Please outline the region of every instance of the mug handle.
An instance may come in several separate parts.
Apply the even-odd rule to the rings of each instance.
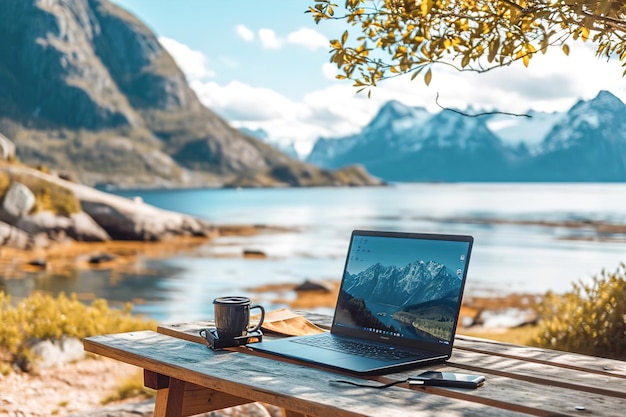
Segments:
[[[250,329],[248,329],[248,332],[254,332],[259,331],[264,321],[265,314],[265,310],[263,306],[259,305],[251,305],[250,310],[257,308],[261,310],[261,316],[257,324],[254,328]]]

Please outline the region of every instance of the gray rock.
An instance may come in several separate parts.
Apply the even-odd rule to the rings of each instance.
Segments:
[[[6,161],[11,160],[15,158],[16,150],[15,144],[0,132],[0,160]]]
[[[31,235],[43,234],[54,240],[59,241],[69,238],[79,241],[103,241],[110,240],[109,234],[93,220],[90,216],[83,212],[73,214],[68,217],[55,214],[51,212],[45,211],[18,219],[13,225]]]
[[[2,211],[11,218],[19,218],[28,214],[34,206],[35,202],[35,196],[28,187],[18,182],[13,182],[9,188],[4,198],[2,205]]]
[[[0,221],[0,246],[4,246],[21,249],[26,249],[31,245],[31,241],[29,235],[23,231],[9,224]]]
[[[333,290],[332,285],[322,282],[317,282],[308,280],[304,280],[306,281],[295,287],[293,291],[301,292],[314,291],[318,291],[329,292]]]
[[[171,236],[209,236],[217,231],[209,224],[193,217],[178,213],[160,209],[137,200],[132,200],[122,197],[109,194],[78,184],[73,184],[69,186],[74,190],[76,197],[80,200],[83,210],[97,222],[102,228],[106,230],[113,239],[121,240],[159,241]]]
[[[36,356],[35,366],[42,368],[47,368],[61,364],[70,362],[82,359],[85,355],[82,342],[78,339],[68,337],[64,337],[59,340],[42,340],[32,342],[29,346],[31,352]]]
[[[71,182],[28,168],[10,165],[1,168],[12,175],[30,175],[69,189],[80,202],[83,212],[67,216],[57,216],[49,212],[41,212],[9,222],[32,236],[46,236],[52,240],[61,240],[67,238],[83,241],[124,240],[147,241],[159,241],[172,236],[195,236],[208,237],[217,235],[217,229],[213,225],[194,217],[175,212],[164,210],[144,203],[139,199],[133,200],[101,191],[84,185]],[[2,217],[3,211],[0,209],[0,220],[10,223]]]
[[[93,264],[99,264],[107,262],[110,262],[116,259],[117,257],[113,255],[105,253],[101,254],[99,254],[91,256],[88,261],[88,263]]]

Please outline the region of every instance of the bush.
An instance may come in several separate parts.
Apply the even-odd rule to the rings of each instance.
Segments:
[[[14,174],[10,175],[5,172],[0,172],[0,202],[4,197],[14,180],[23,184],[31,190],[35,196],[35,205],[31,214],[42,211],[50,211],[57,215],[68,216],[72,214],[79,213],[82,209],[79,201],[75,196],[72,190],[47,180],[28,174]]]
[[[540,319],[538,336],[532,343],[537,346],[597,356],[626,360],[626,265],[622,264],[614,273],[608,273],[604,270],[598,275],[594,276],[591,284],[587,285],[581,282],[573,284],[573,291],[560,296],[550,292],[546,295],[539,309]]]
[[[51,296],[37,293],[27,298],[13,307],[9,296],[0,290],[0,353],[4,353],[5,357],[17,363],[22,359],[31,357],[27,347],[28,342],[35,340],[57,340],[64,336],[82,338],[94,335],[156,328],[155,322],[131,315],[132,306],[128,304],[121,310],[109,308],[107,301],[103,299],[96,299],[89,307],[77,299],[75,295],[68,297],[63,293],[56,298]]]
[[[68,216],[75,213],[79,213],[82,209],[79,201],[71,190],[55,183],[30,175],[19,175],[15,175],[15,180],[21,182],[31,190],[36,198],[33,212],[50,211],[58,215]]]

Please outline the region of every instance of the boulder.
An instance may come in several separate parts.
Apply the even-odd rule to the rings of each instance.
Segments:
[[[0,246],[4,246],[9,247],[20,249],[27,249],[31,244],[29,235],[25,232],[9,224],[0,221]]]
[[[16,148],[14,143],[1,133],[0,134],[0,160],[7,161],[14,159],[16,154]]]
[[[60,240],[66,237],[82,241],[124,240],[145,241],[159,241],[172,236],[188,236],[211,237],[219,235],[217,228],[209,223],[189,215],[161,209],[145,203],[138,199],[135,200],[111,194],[77,183],[66,181],[58,177],[24,167],[10,165],[1,168],[12,175],[29,175],[61,186],[71,191],[79,202],[82,212],[66,216],[57,216],[49,212],[42,212],[13,221],[5,219],[2,215],[4,211],[0,209],[0,219],[32,234],[44,234],[54,240]]]
[[[22,217],[28,214],[34,206],[36,199],[32,191],[26,186],[18,182],[13,182],[5,195],[1,208],[5,217],[13,218],[14,219]]]
[[[35,357],[33,365],[40,368],[47,368],[61,364],[75,361],[83,358],[85,354],[82,343],[78,338],[64,337],[58,340],[41,340],[33,341],[29,347],[31,352]]]
[[[294,291],[300,292],[317,291],[327,292],[331,292],[333,288],[330,284],[322,282],[318,282],[307,280],[305,282],[295,287]]]
[[[194,217],[175,212],[164,210],[139,201],[102,192],[93,188],[78,184],[68,184],[67,186],[72,189],[79,200],[84,211],[116,240],[159,241],[171,236],[209,236],[217,234],[217,229],[208,223]]]
[[[62,241],[68,238],[78,241],[88,241],[93,242],[110,240],[109,234],[84,212],[74,213],[68,217],[54,214],[48,211],[44,211],[18,219],[13,225],[18,228],[31,235],[43,234],[55,241]]]

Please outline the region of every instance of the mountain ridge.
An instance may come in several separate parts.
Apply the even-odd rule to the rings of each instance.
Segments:
[[[381,181],[368,175],[353,176],[354,170],[330,171],[303,163],[252,137],[240,132],[203,105],[189,86],[183,73],[147,26],[130,13],[106,0],[5,0],[0,5],[0,37],[8,41],[0,44],[0,54],[5,58],[0,64],[0,131],[15,143],[17,155],[22,162],[74,175],[84,184],[117,187],[250,186],[380,185]],[[298,178],[278,176],[282,171]]]
[[[387,105],[383,105],[377,115],[359,133],[340,138],[318,140],[306,160],[324,167],[338,168],[346,164],[362,163],[373,174],[387,181],[610,181],[626,181],[626,130],[626,106],[610,92],[602,91],[592,100],[581,100],[563,114],[531,112],[539,117],[537,126],[532,126],[532,121],[515,121],[520,125],[516,133],[512,119],[507,120],[500,114],[471,117],[447,110],[430,115],[411,116],[413,109],[396,102],[391,105],[395,108],[396,119],[381,123],[381,119],[389,119]],[[543,135],[539,138],[530,136],[528,141],[519,140],[525,134]],[[510,139],[514,134],[517,138],[516,143],[505,142],[504,137]]]

